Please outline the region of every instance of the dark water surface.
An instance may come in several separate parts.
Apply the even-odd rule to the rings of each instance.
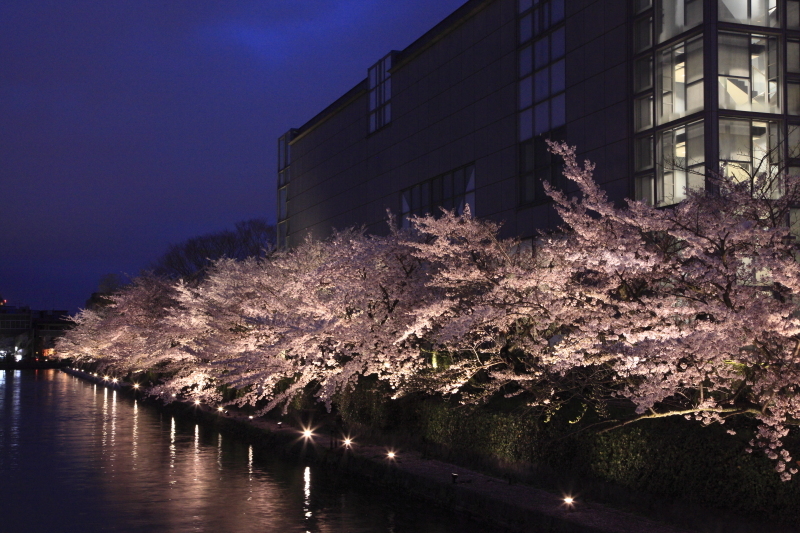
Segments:
[[[177,419],[102,386],[91,384],[56,370],[0,371],[0,533],[123,531],[148,532],[283,532],[490,533],[491,529],[383,489],[334,480],[330,475],[305,465],[257,452],[247,443],[186,420]]]

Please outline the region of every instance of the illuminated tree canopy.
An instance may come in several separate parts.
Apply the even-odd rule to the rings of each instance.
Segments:
[[[60,340],[57,353],[78,362],[93,362],[120,374],[155,371],[163,380],[149,391],[171,402],[172,398],[222,402],[221,385],[241,391],[232,403],[256,405],[264,412],[283,406],[301,391],[312,390],[330,409],[337,393],[355,385],[360,376],[374,376],[388,383],[394,397],[414,392],[452,397],[463,403],[481,403],[498,396],[520,396],[532,410],[547,418],[568,402],[579,401],[601,415],[596,431],[607,431],[647,418],[682,416],[706,424],[723,423],[732,416],[749,416],[759,421],[748,450],[763,449],[784,481],[797,473],[781,440],[800,417],[800,319],[797,306],[800,277],[790,209],[800,203],[800,177],[757,176],[753,179],[707,177],[708,190],[689,190],[681,203],[665,209],[630,200],[624,208],[613,204],[592,178],[593,165],[577,163],[572,147],[555,144],[550,148],[565,161],[564,175],[576,190],[573,195],[545,186],[565,226],[558,233],[544,234],[531,243],[499,238],[499,225],[446,211],[438,217],[413,217],[409,231],[394,227],[387,237],[372,236],[353,230],[339,232],[325,241],[308,241],[292,250],[272,251],[264,257],[217,260],[199,282],[170,281],[154,276],[142,277],[120,291],[109,308],[78,313],[75,327]],[[628,417],[611,417],[608,406],[630,405]]]

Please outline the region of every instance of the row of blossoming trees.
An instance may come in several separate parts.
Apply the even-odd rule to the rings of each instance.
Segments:
[[[520,396],[544,417],[577,400],[606,418],[595,429],[606,430],[646,418],[681,415],[710,425],[741,414],[759,420],[750,447],[763,449],[785,481],[797,472],[781,440],[800,417],[800,321],[796,307],[800,276],[789,219],[790,208],[800,202],[800,181],[789,176],[776,196],[775,185],[762,178],[740,183],[724,178],[709,178],[709,191],[689,191],[685,202],[664,210],[638,202],[616,207],[592,179],[592,165],[580,165],[569,147],[555,144],[553,150],[565,159],[565,176],[578,187],[575,198],[547,189],[566,226],[559,233],[540,237],[532,247],[499,238],[497,224],[451,213],[414,219],[412,231],[395,230],[383,238],[356,231],[339,232],[325,242],[309,241],[289,251],[274,251],[265,258],[217,261],[202,281],[189,284],[144,275],[113,297],[113,305],[97,311],[84,310],[75,317],[76,327],[61,339],[58,352],[79,362],[92,362],[120,375],[156,370],[164,379],[149,391],[159,396],[222,402],[222,385],[240,390],[236,403],[258,405],[264,412],[285,405],[300,392],[312,390],[329,408],[337,393],[354,386],[362,375],[387,381],[394,397],[413,392],[456,397],[461,403],[478,403],[497,396]],[[608,408],[626,404],[631,406],[628,417],[610,416]]]

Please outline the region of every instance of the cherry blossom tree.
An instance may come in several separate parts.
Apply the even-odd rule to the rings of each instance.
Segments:
[[[796,294],[800,286],[800,272],[796,258],[797,248],[789,221],[792,207],[800,202],[800,180],[793,176],[782,177],[782,195],[776,198],[774,175],[738,182],[734,177],[710,176],[707,190],[687,190],[687,199],[674,207],[660,208],[633,201],[623,208],[615,208],[592,178],[590,164],[578,165],[572,148],[554,143],[551,148],[566,161],[565,175],[579,187],[579,198],[568,198],[563,192],[548,190],[568,228],[569,244],[562,250],[571,281],[566,295],[580,312],[568,320],[575,340],[555,344],[547,362],[558,368],[585,364],[591,359],[613,370],[618,387],[615,393],[635,403],[637,416],[620,423],[625,424],[645,418],[681,415],[707,423],[724,423],[727,417],[747,414],[759,420],[758,431],[750,446],[764,449],[785,481],[798,471],[786,468],[791,458],[780,441],[788,432],[787,425],[799,419],[800,335]]]
[[[546,186],[564,225],[558,233],[544,234],[527,245],[516,239],[500,239],[497,223],[444,211],[439,216],[413,217],[410,231],[393,227],[387,237],[372,236],[356,230],[341,231],[324,241],[309,240],[295,248],[240,260],[223,258],[210,265],[201,280],[172,282],[155,276],[141,277],[115,295],[111,307],[76,315],[76,327],[60,340],[59,353],[82,360],[93,360],[121,372],[160,371],[164,380],[150,391],[169,401],[174,398],[224,403],[223,386],[239,391],[232,403],[258,405],[262,412],[284,406],[300,392],[311,390],[330,409],[337,393],[357,385],[361,376],[374,376],[388,383],[394,397],[413,392],[451,396],[464,403],[480,403],[500,395],[517,396],[546,418],[571,401],[594,408],[604,420],[593,429],[606,431],[649,418],[684,416],[706,424],[723,423],[732,416],[750,416],[759,424],[749,447],[764,449],[785,481],[796,473],[782,440],[800,416],[800,325],[796,297],[800,281],[791,215],[800,198],[798,177],[757,176],[750,180],[710,175],[706,191],[689,190],[681,204],[661,208],[630,200],[622,208],[610,201],[592,176],[592,164],[578,164],[573,148],[556,143],[550,148],[565,160],[565,176],[578,190],[573,196]],[[629,405],[629,417],[610,417],[608,402]]]

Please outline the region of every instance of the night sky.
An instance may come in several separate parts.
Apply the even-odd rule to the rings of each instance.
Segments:
[[[366,76],[367,68],[392,49],[403,49],[460,6],[465,0],[158,0],[5,0],[0,3],[0,295],[14,305],[27,305],[35,309],[79,309],[106,273],[135,275],[173,244],[193,236],[230,228],[238,221],[262,216],[275,222],[276,138],[292,127],[299,127]]]

